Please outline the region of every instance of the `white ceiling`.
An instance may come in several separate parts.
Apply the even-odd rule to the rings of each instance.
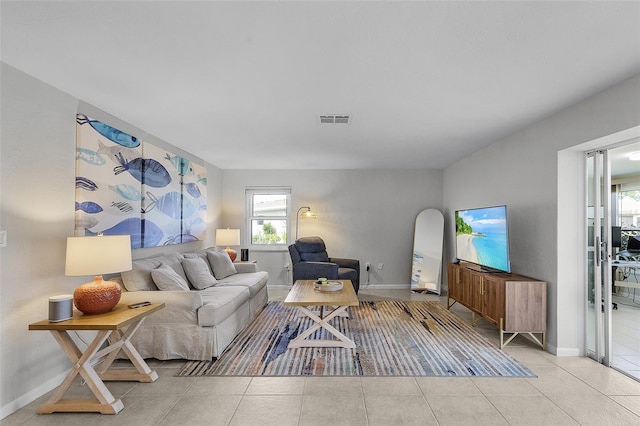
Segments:
[[[1,60],[222,168],[442,168],[499,139],[640,72],[640,2],[196,2],[177,1],[161,2],[15,2],[1,1]],[[319,125],[320,114],[351,114],[350,125]]]

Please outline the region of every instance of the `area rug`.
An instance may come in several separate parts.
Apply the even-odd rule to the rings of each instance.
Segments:
[[[350,318],[337,317],[330,321],[332,325],[355,341],[357,348],[287,348],[288,342],[312,325],[312,321],[294,308],[285,306],[280,302],[271,302],[237,337],[219,358],[211,361],[189,361],[176,376],[430,376],[537,377],[531,371],[509,356],[438,302],[372,301],[349,308]],[[328,339],[334,337],[322,329],[311,335],[311,339]]]

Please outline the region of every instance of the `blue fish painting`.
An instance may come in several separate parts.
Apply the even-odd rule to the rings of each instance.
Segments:
[[[86,202],[75,203],[75,210],[81,210],[85,212],[85,213],[94,214],[99,213],[103,211],[102,207],[96,203],[90,201],[86,201]]]
[[[199,187],[195,183],[191,182],[187,183],[182,183],[188,194],[192,196],[194,198],[198,198],[202,195],[201,194]]]
[[[175,156],[171,157],[170,153],[166,153],[165,159],[169,160],[176,169],[179,175],[184,176],[192,175],[194,173],[189,160],[183,157],[179,156]]]
[[[152,159],[145,159],[141,157],[135,159],[127,163],[121,155],[120,158],[120,166],[116,166],[113,170],[116,175],[128,171],[132,176],[143,184],[158,188],[167,186],[171,181],[171,176],[162,164]]]
[[[137,218],[129,218],[120,222],[111,228],[102,231],[103,235],[131,235],[131,248],[136,249],[144,247],[156,247],[161,242],[164,235],[161,229],[155,224],[148,220]],[[87,230],[85,235],[96,235],[98,234]]]
[[[99,140],[98,141],[99,147],[97,153],[104,154],[114,162],[117,164],[121,164],[120,158],[122,158],[125,163],[131,162],[130,161],[141,156],[140,150],[132,148],[123,147],[118,145],[109,147]]]
[[[83,189],[89,191],[96,191],[98,188],[97,184],[91,180],[87,178],[83,177],[76,177],[76,179],[75,184],[76,188]]]
[[[130,135],[115,128],[99,121],[89,119],[85,114],[77,114],[76,118],[76,122],[81,125],[88,124],[100,134],[113,142],[125,147],[134,148],[140,146],[140,140],[134,136]]]
[[[141,200],[142,196],[140,190],[136,186],[128,184],[120,184],[115,186],[109,185],[108,188],[113,191],[120,195],[122,198],[133,201]]]
[[[187,218],[195,213],[195,208],[191,202],[183,197],[183,195],[177,192],[170,192],[158,198],[148,191],[147,196],[151,201],[144,209],[143,213],[147,213],[156,208],[166,215],[175,219]]]
[[[76,160],[80,159],[81,160],[90,164],[95,165],[103,165],[106,163],[106,159],[99,153],[95,151],[89,149],[83,148],[76,148]]]

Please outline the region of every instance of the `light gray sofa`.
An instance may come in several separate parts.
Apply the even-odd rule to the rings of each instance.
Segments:
[[[144,358],[171,359],[208,360],[219,356],[237,335],[262,309],[268,301],[267,288],[268,272],[258,271],[256,263],[232,263],[225,252],[210,248],[188,253],[172,253],[133,261],[133,269],[122,273],[120,278],[123,285],[122,303],[129,304],[144,301],[166,304],[165,308],[148,316],[132,339],[133,344]]]

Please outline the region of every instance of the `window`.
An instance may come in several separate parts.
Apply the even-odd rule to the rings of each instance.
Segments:
[[[290,209],[291,187],[258,187],[246,189],[247,214],[248,246],[258,250],[280,250],[287,247],[290,225]]]

